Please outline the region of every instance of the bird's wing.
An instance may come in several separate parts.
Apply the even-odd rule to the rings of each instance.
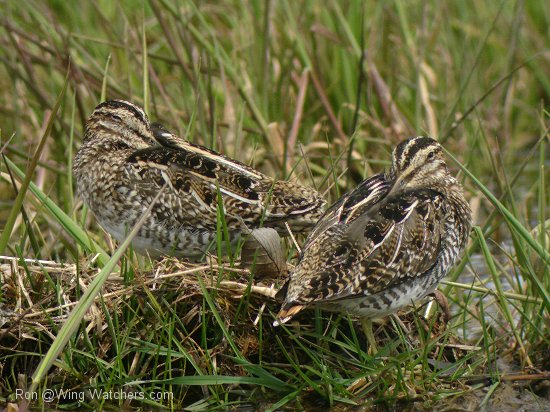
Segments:
[[[437,260],[441,246],[441,242],[444,229],[442,223],[444,219],[444,202],[441,194],[431,190],[413,192],[387,203],[379,212],[376,219],[368,222],[365,228],[365,237],[371,239],[378,237],[381,241],[370,253],[363,253],[359,260],[362,268],[358,275],[338,298],[344,298],[348,295],[371,295],[377,293],[415,277],[421,276],[433,267]],[[374,233],[384,233],[383,238]]]
[[[311,231],[304,246],[305,249],[328,229],[334,226],[353,222],[359,216],[368,214],[371,208],[379,202],[389,192],[391,185],[383,174],[377,174],[365,180],[357,187],[353,190],[345,194],[336,202],[328,208]]]
[[[222,200],[224,213],[228,227],[232,229],[242,228],[243,224],[257,227],[261,220],[265,225],[275,221],[287,219],[289,215],[305,213],[323,204],[321,197],[313,190],[288,182],[276,181],[241,163],[202,147],[179,139],[178,144],[169,144],[138,150],[128,157],[128,168],[131,175],[135,176],[134,183],[139,190],[159,190],[165,183],[168,187],[165,201],[175,205],[175,212],[182,215],[180,220],[185,221],[189,214],[201,216],[197,223],[200,226],[215,229],[219,206],[219,199]],[[185,210],[179,211],[178,204]]]
[[[331,301],[363,295],[369,295],[377,293],[408,278],[424,273],[435,263],[441,239],[442,199],[440,194],[430,190],[407,193],[394,197],[389,196],[375,206],[357,215],[351,222],[343,224],[334,224],[328,228],[303,251],[302,257],[291,278],[287,294],[287,301],[293,301],[297,304],[305,304],[313,302]]]
[[[205,164],[198,168],[200,169],[204,167],[204,171],[211,170],[222,175],[224,172],[230,175],[247,177],[251,179],[272,181],[272,179],[252,168],[236,160],[223,155],[203,146],[192,143],[166,130],[163,125],[156,123],[151,123],[151,131],[159,144],[175,152],[182,152],[180,160],[184,161],[181,164],[185,168],[189,163],[185,161],[184,157],[189,157],[196,160],[191,165],[197,168],[196,161],[202,160]],[[208,173],[201,173],[204,175],[208,177]]]

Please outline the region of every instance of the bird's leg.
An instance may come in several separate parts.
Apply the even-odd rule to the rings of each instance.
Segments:
[[[370,318],[361,318],[361,324],[366,337],[369,344],[369,351],[368,349],[369,354],[373,355],[377,353],[378,351],[375,339],[373,332],[372,321]]]
[[[391,314],[391,316],[397,324],[403,331],[406,335],[410,335],[411,333],[411,331],[409,329],[403,322],[396,313]]]
[[[437,289],[433,292],[433,294],[434,300],[437,302],[443,313],[443,320],[445,324],[445,325],[450,321],[451,317],[450,309],[449,306],[448,301],[446,297],[442,292]]]

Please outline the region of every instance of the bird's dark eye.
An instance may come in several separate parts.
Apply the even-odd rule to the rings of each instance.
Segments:
[[[435,157],[435,152],[433,151],[431,152],[427,155],[427,159],[429,160],[433,160]]]
[[[110,114],[110,116],[113,120],[118,121],[122,121],[122,118],[119,116],[114,114]]]

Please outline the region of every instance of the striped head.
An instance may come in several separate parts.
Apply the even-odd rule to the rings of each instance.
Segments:
[[[418,187],[448,179],[450,175],[443,157],[443,152],[439,143],[432,138],[420,136],[408,139],[400,143],[394,150],[392,154],[392,165],[390,171],[390,179],[396,179],[396,184],[400,187],[407,187],[411,188]]]
[[[150,124],[147,116],[141,108],[129,102],[121,100],[108,100],[98,105],[89,118],[86,123],[85,141],[94,141],[115,143],[122,144],[131,148],[138,149],[147,148],[156,143],[153,135],[151,131]]]

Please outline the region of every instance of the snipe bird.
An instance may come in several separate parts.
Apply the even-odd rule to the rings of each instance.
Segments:
[[[328,310],[346,312],[360,317],[371,348],[376,348],[370,319],[385,316],[433,292],[438,284],[455,263],[466,246],[471,226],[471,211],[464,197],[462,186],[450,173],[443,158],[442,148],[436,140],[428,137],[415,137],[400,143],[393,152],[390,173],[377,174],[363,181],[357,188],[343,196],[325,212],[308,237],[298,263],[289,280],[280,291],[280,296],[286,294],[275,325],[286,322],[309,305],[317,305]]]
[[[143,110],[134,104],[120,100],[110,100],[98,105],[87,121],[83,143],[75,158],[73,170],[79,193],[96,217],[100,225],[116,239],[123,240],[160,191],[158,199],[133,241],[134,250],[156,257],[163,254],[192,258],[202,256],[216,237],[217,220],[222,203],[225,220],[232,242],[244,231],[264,225],[285,232],[285,221],[296,233],[311,228],[322,214],[325,201],[315,190],[292,182],[275,180],[244,164],[199,145],[193,144],[169,132],[159,124],[151,124]]]

